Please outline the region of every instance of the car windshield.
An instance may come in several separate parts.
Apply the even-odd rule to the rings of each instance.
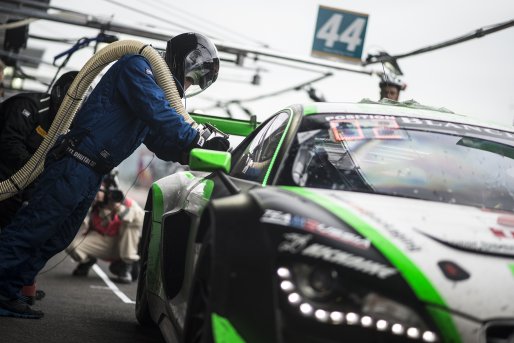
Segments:
[[[307,187],[374,193],[461,204],[514,212],[514,133],[475,126],[448,122],[404,117],[361,115],[333,115],[310,115],[304,118],[281,173],[278,183]]]

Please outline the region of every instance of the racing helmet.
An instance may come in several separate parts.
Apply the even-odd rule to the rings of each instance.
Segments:
[[[382,74],[381,76],[381,80],[379,84],[379,88],[383,88],[386,86],[392,86],[397,87],[398,91],[403,90],[405,90],[407,85],[403,82],[397,77],[393,75],[388,75]]]
[[[192,96],[197,94],[208,88],[217,79],[219,68],[219,61],[218,52],[214,44],[206,37],[198,33],[191,32],[178,35],[168,41],[164,58],[177,82],[181,84],[177,87],[181,97],[184,97],[184,88],[187,96]]]
[[[59,108],[65,97],[66,93],[73,82],[75,78],[79,72],[77,71],[70,71],[60,76],[57,80],[52,87],[50,95],[50,104],[51,112],[55,114]]]

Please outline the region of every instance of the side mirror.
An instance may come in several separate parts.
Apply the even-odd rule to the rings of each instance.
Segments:
[[[219,170],[229,173],[231,165],[231,154],[228,152],[218,151],[195,148],[191,150],[189,160],[189,165],[191,170],[202,171],[207,171],[207,172]]]

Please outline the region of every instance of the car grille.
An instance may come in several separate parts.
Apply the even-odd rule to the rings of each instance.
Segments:
[[[503,321],[499,322],[492,322],[488,323],[485,327],[484,334],[484,338],[482,341],[486,343],[514,343],[514,321]]]

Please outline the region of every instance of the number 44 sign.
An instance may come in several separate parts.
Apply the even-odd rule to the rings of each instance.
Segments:
[[[356,62],[360,62],[364,44],[368,15],[360,13],[352,12],[328,7],[320,6],[319,9],[312,49],[312,55],[324,58],[333,58],[350,60]]]

